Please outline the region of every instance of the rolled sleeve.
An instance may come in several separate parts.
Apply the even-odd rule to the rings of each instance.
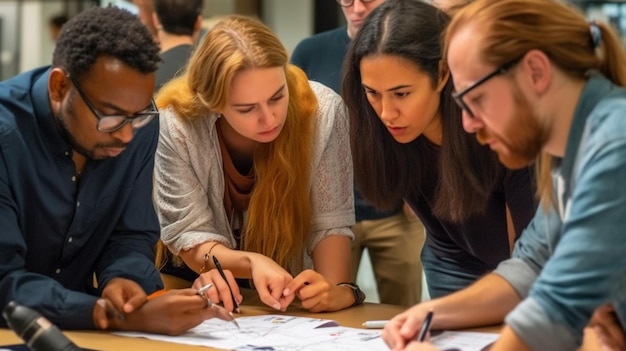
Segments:
[[[538,350],[562,350],[575,349],[582,341],[583,330],[596,308],[606,303],[612,303],[623,311],[624,292],[620,289],[626,279],[626,242],[624,238],[626,198],[626,188],[622,185],[626,175],[626,140],[621,136],[614,138],[596,136],[595,140],[581,144],[575,180],[570,201],[565,202],[563,223],[558,213],[551,211],[546,214],[540,209],[528,230],[524,231],[514,250],[514,257],[523,261],[532,271],[536,271],[539,275],[528,293],[528,298],[507,317],[507,323],[529,345]],[[517,282],[513,269],[503,266],[506,277],[522,292],[527,288],[523,283]],[[527,274],[521,269],[521,276]]]
[[[572,337],[573,331],[567,327],[552,320],[546,310],[539,305],[533,298],[528,298],[521,302],[505,319],[505,323],[512,328],[517,335],[533,350],[575,350],[579,343]]]

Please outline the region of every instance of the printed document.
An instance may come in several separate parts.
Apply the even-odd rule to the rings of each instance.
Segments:
[[[334,350],[361,351],[388,351],[389,349],[381,338],[380,330],[374,330],[344,327],[332,320],[282,315],[263,315],[259,316],[238,317],[237,321],[241,328],[216,318],[205,321],[198,326],[179,336],[172,336],[133,332],[113,332],[117,335],[133,337],[139,337],[175,343],[211,347],[220,349],[241,351],[248,350],[279,351],[330,351]],[[468,351],[480,351],[496,339],[498,334],[454,332],[444,332],[430,338],[432,342],[443,350]]]

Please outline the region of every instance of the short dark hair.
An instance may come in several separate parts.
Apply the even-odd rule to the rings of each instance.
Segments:
[[[61,28],[69,19],[68,15],[61,13],[62,14],[57,14],[49,18],[49,24],[57,28]]]
[[[53,67],[61,67],[77,80],[81,80],[84,75],[89,72],[96,60],[103,55],[118,59],[127,65],[145,74],[153,72],[158,68],[159,59],[159,49],[147,27],[140,21],[138,17],[125,10],[115,7],[100,8],[96,7],[84,11],[73,17],[63,26],[55,47],[52,63]]]
[[[429,147],[429,142],[423,138],[418,138],[406,144],[396,143],[367,100],[361,82],[360,66],[362,58],[381,54],[402,57],[412,62],[421,70],[430,76],[433,87],[438,83],[443,63],[441,35],[449,22],[449,16],[430,4],[416,0],[387,0],[370,13],[352,42],[345,61],[342,93],[349,112],[355,179],[362,195],[379,208],[392,209],[402,200],[420,193],[430,168],[438,167],[439,177],[433,212],[437,217],[451,221],[460,221],[484,210],[494,188],[504,169],[498,162],[496,154],[478,143],[474,136],[465,132],[462,125],[461,111],[451,97],[453,85],[451,76],[440,94],[439,110],[441,117],[443,136],[439,165],[429,164],[422,151]],[[413,111],[418,114],[423,111]]]
[[[203,0],[154,0],[154,10],[162,26],[162,29],[167,33],[179,35],[191,35],[193,34],[196,21],[202,10]]]

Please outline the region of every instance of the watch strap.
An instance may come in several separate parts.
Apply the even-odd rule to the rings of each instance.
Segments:
[[[350,307],[356,306],[362,304],[364,301],[366,297],[365,293],[363,292],[357,284],[350,282],[342,282],[337,284],[337,286],[342,286],[349,287],[352,291],[354,295],[355,300],[353,304]]]

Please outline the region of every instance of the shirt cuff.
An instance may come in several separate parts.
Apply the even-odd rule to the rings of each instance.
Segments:
[[[523,301],[505,318],[505,322],[528,347],[533,350],[573,350],[577,349],[581,341],[582,335],[576,337],[573,332],[564,326],[556,323],[550,319],[545,310],[532,298],[528,298]]]
[[[537,278],[537,274],[522,260],[517,258],[510,258],[500,263],[493,273],[494,273],[500,276],[504,279],[514,288],[521,298],[526,298],[528,295],[532,285]]]

